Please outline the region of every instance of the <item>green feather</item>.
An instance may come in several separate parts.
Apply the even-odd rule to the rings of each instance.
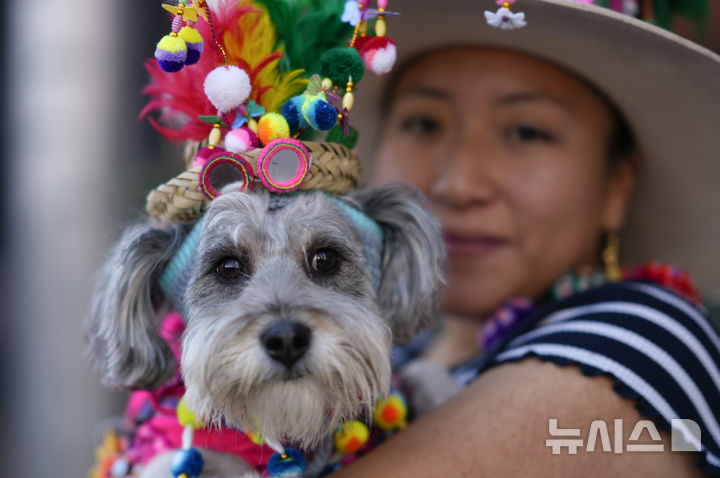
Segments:
[[[303,68],[309,73],[318,73],[320,66],[320,55],[325,51],[334,47],[346,45],[353,32],[353,27],[341,21],[341,16],[344,10],[345,0],[258,0],[256,1],[266,7],[276,28],[278,39],[278,46],[285,47],[285,57],[278,63],[281,71]]]

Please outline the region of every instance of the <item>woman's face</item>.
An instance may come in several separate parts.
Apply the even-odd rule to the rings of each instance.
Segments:
[[[444,298],[445,311],[470,316],[485,315],[510,296],[537,297],[547,290],[557,277],[575,267],[596,263],[603,232],[620,230],[631,181],[608,166],[607,153],[612,114],[604,101],[582,82],[557,67],[519,54],[492,49],[464,48],[432,53],[413,64],[397,81],[383,131],[375,175],[376,183],[407,182],[419,188],[430,198],[432,209],[441,223],[449,255],[449,279]]]

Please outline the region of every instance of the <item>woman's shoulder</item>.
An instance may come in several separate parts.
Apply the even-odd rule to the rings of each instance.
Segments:
[[[620,282],[605,285],[568,298],[534,314],[522,330],[489,354],[477,371],[532,356],[561,365],[575,364],[587,376],[607,375],[613,379],[615,391],[625,398],[634,399],[642,416],[655,419],[661,429],[670,431],[675,425],[692,447],[703,452],[703,466],[709,471],[720,472],[720,337],[703,308],[660,286],[637,282]],[[688,427],[689,422],[681,420],[691,420],[698,425],[700,436]]]

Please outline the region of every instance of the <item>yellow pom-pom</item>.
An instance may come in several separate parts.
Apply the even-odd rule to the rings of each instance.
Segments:
[[[398,428],[403,428],[406,424],[408,410],[405,402],[399,394],[395,393],[391,393],[388,397],[377,404],[373,414],[374,424],[382,429],[387,430]]]
[[[290,137],[290,129],[287,121],[281,114],[272,112],[271,113],[267,113],[260,118],[257,134],[262,144],[265,145],[278,138],[286,138]]]
[[[183,39],[177,36],[165,35],[157,44],[157,49],[169,52],[173,54],[177,54],[180,52],[184,52],[187,50],[186,43]]]
[[[357,420],[345,423],[335,432],[334,439],[335,445],[338,451],[344,454],[354,453],[362,448],[369,439],[369,429],[365,424]]]
[[[177,411],[177,417],[180,424],[184,427],[190,425],[195,429],[199,429],[203,426],[201,421],[197,419],[197,418],[191,409],[187,405],[185,402],[185,398],[183,397],[178,404]]]
[[[247,125],[250,130],[257,134],[258,130],[258,122],[253,118],[252,118],[248,121]]]
[[[203,43],[203,38],[197,29],[188,26],[184,26],[178,33],[178,37],[185,41],[187,43]]]

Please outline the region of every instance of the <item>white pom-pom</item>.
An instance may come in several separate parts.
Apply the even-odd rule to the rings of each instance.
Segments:
[[[206,77],[204,83],[204,90],[206,95],[220,113],[226,113],[238,107],[244,103],[250,95],[252,88],[250,79],[247,73],[237,66],[221,66],[210,72]]]
[[[369,58],[366,58],[366,66],[377,75],[387,74],[392,68],[396,61],[397,56],[396,47],[393,43],[390,43],[383,48],[376,50],[369,55]]]

